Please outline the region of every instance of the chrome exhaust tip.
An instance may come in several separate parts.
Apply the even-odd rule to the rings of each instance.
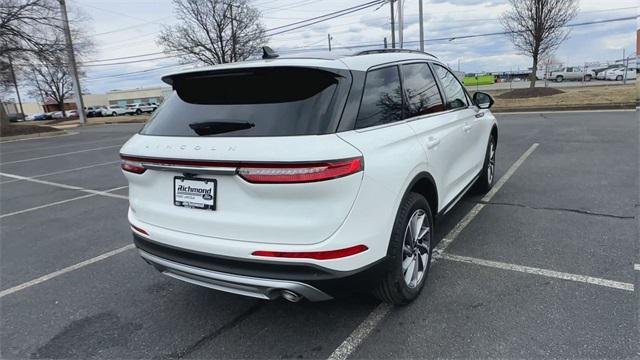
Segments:
[[[281,296],[286,300],[292,302],[299,302],[303,297],[300,295],[296,293],[289,290],[284,290],[281,292]]]

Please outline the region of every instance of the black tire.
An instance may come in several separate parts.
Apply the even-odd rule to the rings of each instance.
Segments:
[[[137,109],[135,112],[136,115],[141,115],[142,113],[141,109]]]
[[[556,82],[562,82],[564,80],[563,76],[559,75],[556,77]]]
[[[623,76],[622,75],[618,75],[616,78],[616,81],[621,81],[623,80]]]
[[[405,196],[397,214],[390,240],[387,257],[385,261],[386,271],[381,281],[373,292],[374,296],[386,303],[397,305],[404,305],[409,303],[419,295],[427,279],[432,256],[433,233],[434,233],[432,212],[429,204],[424,196],[412,192]],[[428,230],[423,234],[421,242],[415,242],[411,245],[404,246],[413,238],[407,236],[409,222],[415,214],[424,215],[423,226],[427,226]],[[413,278],[407,283],[403,266],[403,260],[410,260],[410,254],[414,255],[416,263],[408,262],[409,267],[413,264],[418,269],[416,273],[419,277]],[[426,261],[422,258],[426,252]],[[422,273],[420,277],[420,267],[422,267]],[[419,234],[425,230],[418,230]]]
[[[485,156],[484,164],[479,177],[476,182],[475,188],[477,193],[482,194],[486,194],[493,186],[495,179],[495,156],[497,143],[493,133],[489,139]]]
[[[114,117],[117,116],[117,112],[112,112],[112,114],[110,114]]]
[[[592,80],[592,75],[586,75],[584,79],[584,80],[588,82]]]

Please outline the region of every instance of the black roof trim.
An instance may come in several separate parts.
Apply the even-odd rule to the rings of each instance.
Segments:
[[[371,54],[388,53],[414,53],[426,55],[430,56],[437,59],[438,58],[434,55],[430,53],[417,50],[406,49],[392,48],[382,48],[384,49],[380,49],[366,50],[355,53],[353,56],[367,55]]]

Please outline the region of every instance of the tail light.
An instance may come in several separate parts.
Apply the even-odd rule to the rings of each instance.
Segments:
[[[364,167],[364,161],[362,157],[321,162],[299,163],[262,163],[228,162],[197,160],[163,159],[132,157],[127,155],[121,155],[122,163],[121,167],[125,171],[140,174],[146,171],[144,164],[160,165],[166,169],[172,168],[176,171],[187,168],[191,171],[200,168],[235,168],[236,173],[247,182],[254,183],[299,183],[323,181],[342,177],[362,171]]]
[[[310,252],[289,252],[267,251],[256,251],[251,254],[254,256],[282,258],[302,258],[318,260],[326,260],[337,259],[358,254],[368,250],[368,247],[364,245],[357,245],[351,247],[337,250]]]
[[[138,227],[132,224],[130,224],[131,228],[136,232],[137,232],[146,236],[150,236],[149,235],[145,230]]]
[[[361,156],[357,158],[320,163],[304,164],[261,164],[242,166],[238,167],[238,174],[247,181],[253,183],[294,183],[313,182],[333,179],[345,176],[361,171],[363,168],[363,160]]]
[[[121,157],[122,161],[121,166],[122,170],[133,173],[137,174],[141,174],[145,172],[146,170],[140,162],[129,160],[124,157]]]

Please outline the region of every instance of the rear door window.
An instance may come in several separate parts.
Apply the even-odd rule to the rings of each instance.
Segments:
[[[364,128],[393,122],[403,119],[403,114],[402,107],[403,105],[401,84],[398,66],[392,66],[379,69],[372,70],[367,73],[363,95],[356,123],[356,128]]]
[[[456,77],[448,70],[442,66],[437,64],[432,65],[442,84],[444,94],[446,98],[446,109],[454,109],[468,107],[467,98],[464,89]]]
[[[408,118],[418,116],[425,115],[444,110],[444,105],[435,79],[429,67],[426,63],[418,63],[412,64],[402,65],[403,83],[407,99],[405,110],[405,117]]]
[[[340,113],[337,109],[334,95],[339,84],[345,80],[340,74],[312,68],[292,67],[273,67],[211,72],[190,73],[179,75],[172,79],[174,92],[156,112],[140,133],[147,135],[178,136],[227,136],[231,137],[316,135],[335,132]]]

